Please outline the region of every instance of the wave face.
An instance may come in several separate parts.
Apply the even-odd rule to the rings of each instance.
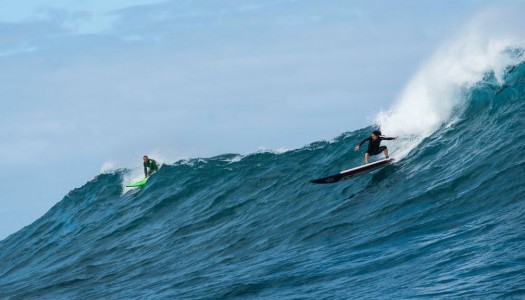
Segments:
[[[354,145],[370,133],[371,127],[342,135],[330,142],[317,142],[300,149],[283,153],[262,152],[246,156],[228,155],[179,162],[165,166],[141,189],[123,192],[122,183],[131,170],[100,175],[80,188],[74,190],[36,222],[0,242],[0,298],[76,299],[134,299],[157,298],[180,299],[235,298],[288,299],[320,298],[363,299],[440,298],[447,299],[525,298],[525,113],[525,64],[507,69],[501,79],[490,73],[466,92],[464,103],[431,134],[424,138],[401,160],[376,172],[333,185],[313,185],[307,181],[363,163],[363,154],[352,151]],[[385,141],[392,148],[403,141]]]

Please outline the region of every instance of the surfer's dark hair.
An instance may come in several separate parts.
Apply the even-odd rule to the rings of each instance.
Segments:
[[[372,133],[377,136],[381,136],[381,131],[377,130],[373,131]]]

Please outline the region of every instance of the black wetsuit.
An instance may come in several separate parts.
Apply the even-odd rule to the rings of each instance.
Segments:
[[[158,166],[156,161],[152,159],[148,159],[148,161],[146,162],[144,162],[144,169],[145,177],[147,177],[151,175],[156,171],[158,170]],[[148,173],[148,169],[149,167],[149,171]]]
[[[395,139],[391,137],[387,137],[379,136],[375,141],[370,137],[364,139],[359,145],[360,146],[367,141],[368,141],[368,150],[365,152],[371,155],[377,155],[384,151],[388,147],[384,146],[380,146],[381,141],[384,140],[393,140]]]

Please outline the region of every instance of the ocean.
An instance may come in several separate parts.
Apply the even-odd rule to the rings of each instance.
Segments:
[[[129,189],[124,186],[138,178],[141,170],[121,169],[99,175],[81,187],[73,190],[38,220],[0,242],[0,298],[5,299],[525,299],[525,63],[505,67],[501,73],[488,72],[480,79],[458,90],[448,114],[441,114],[438,122],[414,124],[415,132],[403,134],[396,141],[383,141],[397,161],[377,171],[334,184],[316,185],[308,181],[363,164],[363,153],[352,148],[379,126],[387,136],[400,111],[393,110],[378,117],[378,124],[340,135],[330,140],[314,142],[302,148],[282,152],[262,151],[247,155],[231,154],[166,163],[143,188]],[[422,113],[422,122],[433,116]]]

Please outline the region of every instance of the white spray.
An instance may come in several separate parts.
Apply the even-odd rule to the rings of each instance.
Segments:
[[[404,157],[426,137],[430,135],[442,125],[450,119],[454,109],[460,106],[466,100],[462,93],[482,80],[485,75],[492,71],[498,81],[502,83],[505,69],[522,62],[525,57],[515,55],[515,49],[525,49],[524,22],[518,12],[523,12],[524,5],[517,5],[503,9],[492,8],[478,15],[451,41],[442,46],[424,66],[415,75],[407,85],[394,105],[388,111],[379,113],[375,118],[375,122],[385,135],[402,137],[392,150],[396,152],[395,157],[400,158]],[[517,32],[512,28],[518,28]]]

